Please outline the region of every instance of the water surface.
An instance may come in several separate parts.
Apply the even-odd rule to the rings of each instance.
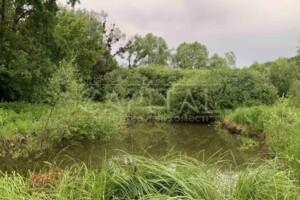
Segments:
[[[25,162],[1,163],[0,169],[9,171],[13,169],[27,171],[27,169],[39,168],[44,165],[43,161],[55,162],[62,166],[69,165],[80,162],[85,162],[89,167],[96,168],[100,166],[104,159],[108,159],[113,156],[117,156],[126,153],[133,155],[137,155],[150,156],[155,158],[159,158],[168,154],[181,154],[193,157],[202,160],[207,160],[212,157],[212,160],[224,159],[229,160],[236,165],[241,165],[248,162],[253,158],[258,156],[261,153],[259,148],[249,151],[241,151],[240,148],[242,144],[240,136],[230,134],[227,131],[221,130],[213,126],[200,124],[175,124],[153,123],[143,123],[139,124],[132,124],[118,134],[107,142],[101,142],[97,141],[84,143],[79,145],[73,145],[35,161]]]

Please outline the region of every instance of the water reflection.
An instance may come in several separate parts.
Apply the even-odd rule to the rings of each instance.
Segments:
[[[2,163],[2,169],[15,168],[29,169],[37,166],[45,160],[50,161],[54,160],[62,165],[69,165],[75,162],[84,162],[91,167],[98,167],[104,159],[126,153],[134,155],[139,155],[150,156],[158,158],[170,153],[178,153],[199,158],[200,159],[206,160],[211,157],[218,158],[218,156],[222,155],[222,159],[227,159],[239,165],[249,161],[249,159],[258,155],[260,150],[256,149],[252,151],[243,152],[238,149],[241,145],[241,141],[238,136],[232,135],[224,131],[218,129],[212,126],[195,124],[180,124],[147,123],[143,124],[132,124],[113,138],[108,142],[90,142],[79,145],[74,145],[66,148],[61,152],[50,155],[32,163],[10,163],[6,165]]]

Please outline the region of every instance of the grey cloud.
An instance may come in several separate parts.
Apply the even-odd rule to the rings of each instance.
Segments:
[[[254,0],[250,1],[240,0],[152,0],[114,0],[106,1],[82,0],[80,7],[90,9],[97,11],[103,10],[107,11],[111,19],[129,36],[136,34],[145,34],[149,32],[162,36],[166,39],[170,47],[175,47],[182,42],[191,42],[196,40],[206,45],[210,51],[211,54],[216,53],[222,54],[232,49],[237,55],[238,65],[250,65],[255,59],[262,62],[274,59],[280,56],[285,56],[289,57],[295,55],[296,49],[300,35],[300,0]]]

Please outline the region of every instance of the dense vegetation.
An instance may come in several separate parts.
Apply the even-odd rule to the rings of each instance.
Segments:
[[[31,172],[28,178],[16,174],[0,174],[0,195],[5,199],[109,199],[117,198],[144,199],[186,198],[191,199],[295,199],[299,196],[300,130],[299,100],[300,72],[300,55],[289,59],[283,58],[267,63],[255,63],[248,68],[236,68],[236,58],[233,52],[226,52],[223,57],[216,54],[210,57],[206,46],[198,42],[180,44],[175,51],[170,50],[165,40],[150,33],[144,36],[137,35],[126,41],[123,33],[113,24],[109,24],[106,13],[97,13],[84,10],[75,10],[65,7],[59,7],[57,1],[23,1],[1,0],[0,9],[0,158],[8,157],[14,159],[38,156],[54,147],[90,140],[108,140],[125,126],[126,122],[135,118],[142,121],[150,120],[167,121],[177,117],[218,116],[222,118],[223,126],[235,132],[258,137],[265,145],[274,158],[257,168],[246,169],[237,174],[225,174],[215,166],[188,158],[154,160],[132,156],[129,164],[124,164],[122,160],[108,160],[98,172],[90,170],[85,167],[74,166],[58,172],[52,167],[46,174],[38,175]],[[117,61],[117,57],[127,62],[122,67]],[[48,181],[42,183],[34,176],[40,176]],[[72,0],[69,5],[74,5],[78,1]],[[121,41],[125,41],[125,45],[120,45]]]
[[[256,169],[246,169],[240,173],[232,172],[225,175],[214,164],[199,162],[198,160],[185,157],[178,157],[175,159],[168,156],[159,160],[148,159],[143,157],[134,157],[128,156],[113,159],[105,163],[101,170],[97,172],[89,170],[86,166],[75,165],[62,171],[48,170],[45,169],[44,174],[32,174],[27,178],[17,175],[11,176],[4,173],[0,179],[0,184],[5,186],[3,190],[0,190],[1,196],[5,199],[104,199],[236,199],[240,200],[249,199],[297,199],[299,192],[294,180],[290,179],[288,170],[283,170],[277,167],[276,161],[268,162]],[[44,182],[35,177],[42,177]],[[54,171],[56,176],[51,176]],[[123,159],[128,160],[126,164]]]

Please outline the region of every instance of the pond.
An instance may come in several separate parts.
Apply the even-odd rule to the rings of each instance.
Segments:
[[[126,153],[133,155],[152,156],[150,157],[159,158],[168,154],[181,154],[197,158],[205,161],[210,160],[217,160],[219,159],[232,161],[234,165],[239,166],[244,164],[255,158],[259,158],[262,153],[260,147],[245,151],[241,150],[242,144],[241,136],[233,135],[224,130],[220,130],[214,126],[201,124],[176,124],[154,123],[142,123],[138,124],[132,124],[118,134],[107,142],[89,142],[78,145],[72,145],[50,155],[44,156],[38,160],[25,162],[24,161],[4,162],[0,163],[0,170],[7,171],[17,170],[18,171],[25,171],[40,168],[45,165],[43,161],[56,162],[60,167],[80,162],[85,162],[90,168],[95,168],[100,166],[104,159]]]

